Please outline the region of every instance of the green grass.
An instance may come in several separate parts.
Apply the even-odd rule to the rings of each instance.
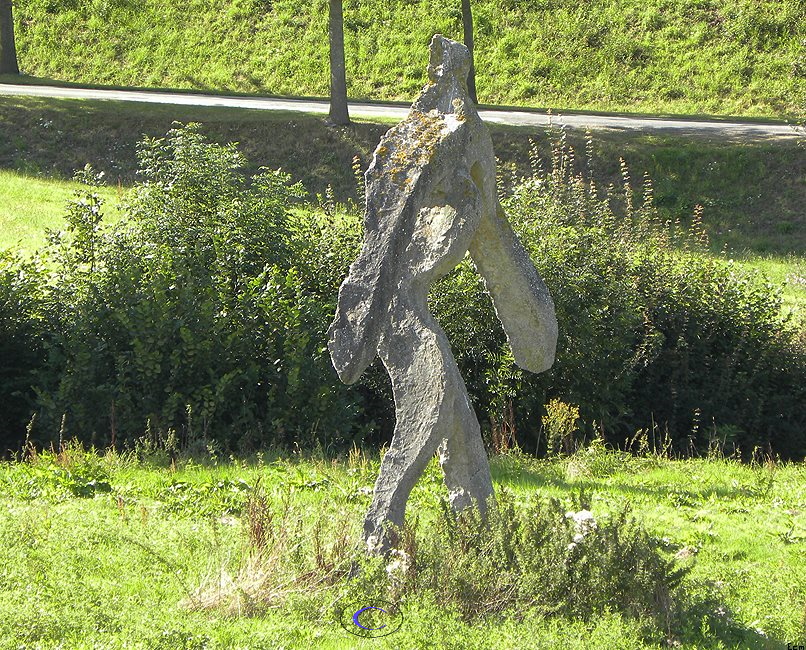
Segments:
[[[259,480],[266,492],[288,499],[292,519],[308,532],[321,518],[326,548],[342,534],[355,541],[378,467],[377,455],[356,454],[333,461],[271,455],[228,461],[205,454],[170,468],[164,453],[152,453],[145,464],[111,452],[102,457],[77,453],[75,446],[68,454],[43,454],[32,462],[0,464],[0,506],[10,515],[0,519],[0,647],[177,649],[356,648],[364,644],[342,630],[332,617],[332,590],[308,586],[306,593],[282,592],[275,600],[275,607],[250,617],[179,605],[200,598],[198,587],[216,583],[224,571],[236,576],[247,554],[247,521],[243,506]],[[630,502],[636,515],[670,552],[691,556],[686,630],[677,638],[681,648],[781,648],[806,641],[806,553],[806,471],[802,464],[743,465],[719,458],[677,461],[659,457],[629,458],[599,449],[566,459],[542,462],[518,455],[493,458],[495,489],[508,488],[519,503],[537,496],[556,496],[566,502],[582,487],[589,491],[593,513],[598,519]],[[372,647],[404,649],[425,648],[647,648],[635,623],[605,613],[588,622],[541,618],[529,612],[469,624],[439,605],[438,595],[421,593],[405,601],[406,622],[398,633],[372,642]],[[444,488],[434,462],[412,492],[408,513],[423,520],[434,516]],[[287,529],[293,541],[277,561],[289,565],[295,548],[308,549],[309,538]],[[71,492],[71,486],[88,484],[89,476],[97,480],[82,499]]]
[[[663,0],[579,3],[571,0],[473,0],[479,97],[482,103],[631,112],[736,115],[782,117],[802,109],[802,88],[806,67],[801,41],[806,37],[806,14],[799,0],[678,2]],[[328,93],[327,1],[301,3],[291,0],[193,0],[187,2],[147,0],[135,9],[126,3],[61,0],[31,0],[15,7],[20,66],[26,74],[58,80],[109,85],[224,90],[266,94],[324,96]],[[344,0],[348,91],[351,97],[411,101],[425,80],[427,44],[435,32],[461,40],[461,16],[458,0],[433,0],[391,3],[379,0]]]
[[[16,247],[29,252],[44,244],[46,228],[57,230],[62,227],[66,204],[82,186],[76,182],[27,176],[19,173],[0,170],[0,248]],[[105,187],[100,193],[108,205],[107,218],[114,219],[116,215],[114,208],[120,197],[119,190]]]
[[[806,256],[799,256],[791,255],[783,257],[767,255],[760,256],[752,254],[736,257],[735,261],[746,270],[755,270],[760,272],[774,285],[782,288],[782,296],[785,308],[789,310],[796,315],[806,316]]]

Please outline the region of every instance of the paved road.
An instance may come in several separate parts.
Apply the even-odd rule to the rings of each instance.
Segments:
[[[544,112],[531,111],[483,110],[479,112],[484,121],[515,126],[545,127],[550,123],[577,128],[601,129],[605,128],[718,136],[733,138],[767,138],[796,137],[796,133],[790,126],[782,124],[656,118],[587,114],[575,114],[549,115]],[[178,92],[90,89],[70,87],[0,84],[0,95],[11,95],[127,101],[199,106],[213,106],[285,111],[293,111],[326,114],[329,108],[327,101],[192,94]],[[401,119],[406,116],[409,107],[372,103],[350,102],[350,115],[368,118],[383,117]]]

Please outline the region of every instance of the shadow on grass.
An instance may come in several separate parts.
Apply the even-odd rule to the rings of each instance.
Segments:
[[[174,121],[203,123],[208,137],[217,142],[237,142],[252,167],[281,168],[305,185],[312,198],[332,187],[335,200],[359,199],[352,159],[359,157],[361,170],[367,168],[374,148],[390,124],[357,120],[347,127],[327,127],[324,116],[221,107],[199,107],[127,102],[0,96],[0,168],[67,179],[89,162],[112,182],[130,186],[137,178],[136,144],[145,136],[163,136]],[[686,221],[698,205],[703,206],[703,220],[715,248],[801,254],[806,247],[806,215],[801,208],[806,202],[806,157],[795,139],[728,141],[721,137],[649,135],[622,130],[600,130],[593,139],[593,169],[598,188],[623,186],[619,158],[627,162],[638,201],[645,171],[652,180],[654,199],[662,219]],[[559,137],[559,130],[493,125],[491,131],[505,186],[530,173],[530,141],[537,141],[543,161],[549,161],[551,140]],[[576,148],[579,167],[584,166],[585,133],[568,129],[568,141]]]
[[[495,482],[505,486],[532,489],[550,488],[571,494],[581,490],[587,493],[616,493],[632,497],[655,500],[673,497],[678,504],[695,506],[700,502],[713,498],[726,499],[735,499],[754,495],[747,486],[739,486],[732,488],[713,486],[698,489],[686,488],[676,485],[667,487],[662,485],[656,486],[632,485],[610,478],[581,477],[569,479],[562,468],[556,463],[540,465],[534,468],[525,467],[521,464],[499,456],[491,462],[491,471]]]
[[[717,590],[711,585],[701,583],[695,587],[703,590],[687,597],[691,600],[679,613],[680,621],[679,640],[684,644],[696,644],[695,647],[707,648],[712,646],[714,641],[720,642],[722,647],[752,650],[781,650],[793,647],[784,641],[770,637],[749,626],[739,624],[733,618],[731,613],[718,596]]]

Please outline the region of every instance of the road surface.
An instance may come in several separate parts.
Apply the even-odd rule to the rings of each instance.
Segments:
[[[559,115],[550,115],[545,112],[480,109],[479,114],[487,122],[516,126],[539,127],[563,124],[573,128],[614,129],[719,136],[730,138],[789,138],[798,136],[793,128],[785,124],[721,121],[638,116],[633,117],[616,115],[563,113]],[[96,89],[33,85],[0,84],[0,95],[125,101],[196,106],[225,107],[327,114],[330,106],[326,100],[311,100],[211,95],[158,91]],[[374,103],[349,102],[350,114],[354,117],[403,119],[409,110],[408,106]]]

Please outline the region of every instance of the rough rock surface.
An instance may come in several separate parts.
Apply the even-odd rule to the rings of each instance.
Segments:
[[[497,199],[495,161],[491,139],[467,93],[469,54],[465,46],[435,34],[430,46],[429,81],[404,121],[393,128],[381,139],[366,175],[366,205],[363,246],[340,289],[336,317],[329,330],[329,348],[334,366],[343,382],[353,383],[378,354],[391,377],[396,410],[396,426],[391,446],[384,457],[363,531],[370,550],[384,552],[393,544],[387,523],[402,526],[407,498],[430,458],[438,452],[453,507],[459,510],[475,502],[483,511],[493,491],[489,467],[478,424],[445,334],[426,307],[430,283],[454,269],[468,250],[490,293],[518,365],[533,372],[543,372],[553,363],[558,333],[552,298],[506,219]]]

